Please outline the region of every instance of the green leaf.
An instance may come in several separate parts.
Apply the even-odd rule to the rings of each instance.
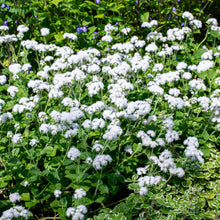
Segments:
[[[149,18],[149,12],[145,12],[145,13],[141,15],[141,22],[143,23],[144,22],[148,22]]]
[[[209,193],[202,193],[201,192],[200,197],[208,199],[213,199],[216,195],[217,194],[211,193],[207,194]]]
[[[63,35],[64,34],[59,33],[57,34],[54,35],[54,36],[56,40],[56,41],[60,42],[64,40]]]
[[[62,0],[53,0],[49,3],[55,4],[57,7],[59,3],[64,1]]]
[[[103,201],[105,198],[104,196],[101,196],[99,197],[94,201],[98,203]]]
[[[21,200],[24,201],[30,201],[30,193],[22,193],[21,196]]]
[[[109,193],[109,189],[107,185],[104,184],[100,186],[99,189],[101,192],[101,193],[105,193],[108,194]]]
[[[94,17],[94,18],[98,18],[103,19],[105,15],[103,14],[99,14],[95,16]]]

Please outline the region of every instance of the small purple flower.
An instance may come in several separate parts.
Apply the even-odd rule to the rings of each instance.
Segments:
[[[9,5],[6,5],[6,7],[9,11]]]
[[[182,0],[177,0],[179,2]]]
[[[78,27],[76,31],[78,35],[79,34],[80,34],[82,30],[81,31],[81,27]]]
[[[176,16],[174,17],[177,19],[180,17]]]
[[[152,17],[149,17],[149,20],[152,20]]]
[[[36,18],[37,18],[37,16],[33,16]]]
[[[17,24],[17,20],[15,20],[15,24]]]
[[[174,7],[171,9],[174,11],[176,11],[176,8]]]
[[[115,25],[117,26],[119,24],[118,20]]]
[[[171,19],[172,16],[170,15],[169,14],[168,19]]]
[[[108,51],[111,49],[108,47],[107,50]]]
[[[81,28],[84,33],[87,32],[87,28],[88,27],[84,26]]]
[[[186,23],[182,22],[181,26],[184,26],[185,24]]]
[[[1,8],[5,8],[5,4],[3,4],[2,3]]]
[[[96,3],[99,4],[100,2],[100,0],[96,0]]]
[[[4,20],[4,24],[6,27],[8,23],[7,20]]]
[[[138,0],[136,2],[137,5],[139,3]]]

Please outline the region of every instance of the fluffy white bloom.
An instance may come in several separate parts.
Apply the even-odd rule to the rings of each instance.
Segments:
[[[8,31],[9,29],[9,27],[4,25],[5,26],[0,26],[0,31]]]
[[[105,166],[109,163],[107,162],[111,163],[112,161],[112,159],[110,155],[97,155],[93,161],[93,167],[97,170],[101,170],[103,166]]]
[[[74,194],[74,198],[77,199],[79,199],[85,196],[86,196],[86,191],[85,191],[81,188],[77,189],[76,189]]]
[[[158,72],[162,71],[164,67],[163,64],[158,63],[156,64],[155,64],[152,70],[154,72]]]
[[[7,92],[11,95],[9,96],[14,97],[17,92],[19,91],[17,87],[15,86],[9,86],[7,90]]]
[[[12,139],[12,141],[15,145],[16,144],[21,141],[22,141],[23,138],[21,134],[19,133],[18,133],[14,135]]]
[[[73,147],[71,147],[67,154],[67,157],[74,161],[75,159],[81,155],[81,153],[77,148]]]
[[[9,195],[9,200],[13,203],[20,202],[21,196],[20,197],[19,193],[16,192]]]
[[[28,181],[24,181],[24,187],[27,187],[29,183]]]
[[[209,18],[206,22],[207,24],[215,26],[218,26],[218,21],[214,18]]]
[[[178,134],[175,130],[168,129],[165,136],[167,142],[170,143],[174,141],[175,139],[177,141],[179,139],[179,135]]]
[[[121,129],[122,128],[116,125],[109,125],[104,135],[103,134],[103,139],[112,140],[117,140],[119,136],[121,136],[123,132],[123,130]]]
[[[177,65],[176,69],[178,70],[182,70],[187,68],[187,64],[184,62],[179,62]]]
[[[147,187],[141,187],[139,193],[141,195],[147,195],[148,190]]]
[[[50,31],[48,28],[41,28],[41,30],[40,31],[42,36],[46,36],[49,35]]]
[[[106,35],[104,36],[103,36],[101,40],[103,41],[110,42],[114,39],[110,36],[112,35]]]
[[[180,90],[176,88],[171,88],[169,91],[170,96],[171,95],[174,95],[175,97],[179,96],[180,92]]]
[[[153,52],[158,50],[158,49],[157,45],[153,42],[149,44],[145,47],[145,51],[149,52]]]
[[[128,28],[124,28],[120,31],[126,35],[128,35],[129,32],[131,32],[131,28],[127,27]]]
[[[194,17],[190,12],[186,11],[182,14],[182,18],[186,18],[191,21],[192,19],[193,21]]]
[[[133,151],[132,146],[129,146],[127,145],[124,150],[125,152],[130,154],[131,156],[133,153]]]
[[[77,40],[77,36],[75,34],[71,33],[64,33],[63,36],[64,40],[66,38],[70,39],[74,41]]]
[[[29,29],[27,26],[23,25],[19,25],[17,28],[17,31],[21,33],[27,32]]]
[[[7,81],[7,77],[4,75],[0,75],[0,85],[4,85]]]
[[[62,192],[59,190],[54,190],[54,195],[56,198],[60,198],[58,197],[60,196]]]
[[[204,60],[200,61],[200,62],[197,67],[197,70],[199,73],[203,71],[204,72],[214,67],[214,62],[212,61],[207,60]]]
[[[17,219],[18,218],[24,219],[22,218],[28,219],[29,217],[29,212],[26,208],[25,210],[22,206],[14,206],[14,207],[7,210],[3,212],[1,217],[0,218],[2,220],[11,220],[15,218]]]
[[[164,89],[158,85],[154,83],[150,84],[150,86],[148,88],[149,91],[155,94],[162,95],[163,95],[164,91]]]
[[[197,28],[202,28],[202,22],[200,20],[194,19],[195,20],[191,20],[189,23],[189,25],[193,26],[193,25]]]
[[[102,144],[98,144],[98,143],[94,145],[93,145],[92,149],[94,152],[94,149],[97,153],[98,152],[103,149],[104,149],[104,146]]]
[[[182,76],[182,78],[188,80],[192,78],[192,74],[189,72],[184,72]]]
[[[9,67],[9,71],[15,75],[19,73],[21,70],[21,66],[22,65],[18,64],[14,63],[16,64],[11,64]]]
[[[198,79],[194,79],[190,81],[189,80],[189,84],[192,89],[199,90],[206,90],[206,85],[205,87],[204,80],[203,79],[197,78]]]

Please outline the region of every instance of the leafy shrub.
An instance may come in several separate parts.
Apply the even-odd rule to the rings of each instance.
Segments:
[[[35,31],[36,40],[31,39],[26,26],[19,26],[17,35],[8,35],[7,26],[1,26],[1,51],[7,55],[2,64],[0,109],[1,135],[0,141],[1,181],[0,208],[3,213],[1,218],[25,217],[36,218],[52,217],[59,219],[81,219],[85,217],[97,219],[111,218],[116,219],[148,218],[173,219],[177,218],[198,219],[212,219],[219,215],[219,175],[217,174],[219,149],[219,84],[219,28],[213,19],[206,24],[207,32],[202,41],[198,42],[193,37],[199,33],[200,21],[188,19],[193,15],[185,13],[181,19],[185,22],[185,27],[175,29],[170,28],[165,36],[158,32],[153,32],[158,25],[157,21],[141,23],[140,37],[133,36],[136,32],[135,22],[130,25],[105,25],[103,29],[91,38],[90,33],[85,31],[86,24],[82,23],[84,30],[79,34],[61,33],[55,46],[54,32],[49,30],[46,25]],[[83,35],[91,40],[82,46]],[[58,0],[52,4],[62,5]]]

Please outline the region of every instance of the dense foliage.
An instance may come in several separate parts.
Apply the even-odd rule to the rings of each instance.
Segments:
[[[1,9],[2,26],[0,26],[1,59],[0,90],[0,219],[115,219],[217,219],[220,214],[220,155],[219,151],[220,141],[220,68],[220,29],[217,20],[204,13],[213,2],[199,2],[194,8],[194,13],[187,12],[189,6],[183,5],[181,1],[158,1],[62,1],[36,1],[2,2]]]

